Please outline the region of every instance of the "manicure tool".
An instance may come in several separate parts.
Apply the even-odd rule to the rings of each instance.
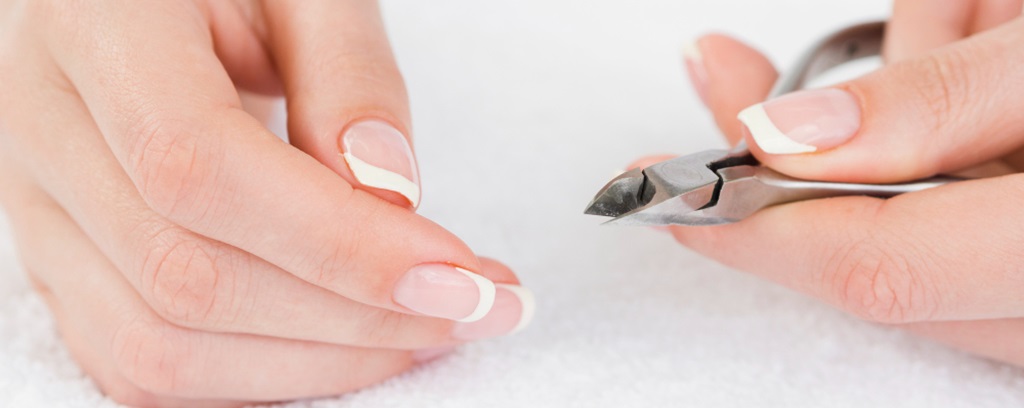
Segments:
[[[737,222],[766,207],[797,201],[831,197],[863,195],[884,198],[943,185],[960,179],[940,176],[901,184],[863,184],[830,182],[795,179],[762,166],[748,150],[744,143],[731,150],[708,150],[657,163],[643,169],[634,169],[617,176],[601,189],[585,210],[586,214],[615,217],[604,224],[627,225],[713,225]],[[793,70],[777,81],[769,97],[774,97],[802,88],[811,79],[838,65],[858,59],[879,55],[885,27],[884,21],[853,26],[829,35],[807,51]]]

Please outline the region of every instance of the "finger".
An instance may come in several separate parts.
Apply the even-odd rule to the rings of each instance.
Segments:
[[[884,200],[862,197],[851,197],[799,202],[766,209],[739,223],[718,227],[677,227],[672,229],[680,242],[725,264],[761,275],[795,289],[815,296],[863,318],[889,323],[935,320],[962,320],[1024,316],[1024,301],[1019,294],[1024,288],[1024,277],[1015,266],[1024,261],[1018,249],[1024,242],[1024,235],[1016,228],[1006,228],[1020,222],[1016,205],[1024,196],[1024,175],[967,181]]]
[[[205,11],[209,16],[211,37],[214,49],[225,70],[239,88],[266,95],[280,95],[283,91],[281,83],[268,51],[264,44],[266,35],[263,25],[263,11],[256,1],[209,1],[197,3],[206,7]]]
[[[75,248],[78,243],[64,233],[73,228],[52,215],[59,213],[50,197],[36,186],[28,173],[10,157],[5,157],[0,150],[0,176],[0,201],[10,214],[18,214],[10,219],[16,245],[21,253],[22,269],[26,271],[30,282],[52,312],[59,333],[74,358],[83,369],[97,384],[105,394],[117,401],[132,406],[171,407],[175,406],[222,407],[243,406],[242,402],[186,400],[158,396],[140,389],[129,382],[105,359],[106,352],[99,341],[98,334],[86,319],[69,318],[66,308],[39,277],[39,256],[44,256],[37,248]],[[72,269],[55,272],[73,276]],[[64,256],[74,256],[73,252]]]
[[[204,21],[194,21],[186,2],[163,3],[158,21],[149,21],[144,7],[122,6],[111,16],[84,15],[85,23],[109,28],[103,35],[64,36],[57,28],[50,42],[60,64],[84,100],[114,154],[151,208],[178,225],[262,258],[307,281],[361,303],[397,311],[460,320],[479,320],[492,307],[495,290],[493,283],[479,276],[479,260],[460,240],[434,223],[352,187],[323,165],[282,142],[238,108],[238,96],[210,48]]]
[[[453,338],[462,341],[482,339],[515,334],[524,329],[532,322],[536,308],[536,304],[533,293],[528,289],[520,285],[513,272],[506,266],[497,261],[487,258],[481,258],[482,267],[484,276],[496,282],[508,282],[495,284],[497,288],[493,307],[487,316],[476,322],[458,323],[453,327],[451,334]]]
[[[1021,16],[1024,11],[1024,1],[1020,0],[976,0],[976,9],[973,15],[973,20],[971,26],[971,32],[976,33],[991,29],[1006,23]]]
[[[159,396],[139,388],[126,379],[104,358],[100,348],[95,346],[95,334],[91,329],[79,326],[80,321],[70,317],[58,300],[47,288],[36,287],[53,315],[59,334],[73,357],[105,395],[117,402],[130,406],[159,407],[179,407],[183,406],[216,408],[221,407],[239,407],[249,405],[243,401],[185,399]]]
[[[886,26],[883,48],[883,55],[887,62],[893,62],[921,55],[933,49],[961,39],[970,34],[973,16],[977,1],[896,0],[893,4],[892,14]]]
[[[247,335],[219,334],[183,329],[165,322],[151,312],[106,259],[58,208],[54,202],[19,209],[20,218],[14,227],[24,261],[60,301],[66,319],[95,332],[92,352],[97,353],[123,377],[136,387],[158,396],[193,399],[220,399],[265,401],[339,394],[377,382],[407,369],[415,363],[411,352],[356,348]],[[64,237],[60,247],[52,245],[53,236]]]
[[[833,88],[796,92],[746,109],[738,115],[745,125],[751,151],[764,163],[784,173],[800,178],[854,182],[888,182],[903,181],[956,170],[1002,156],[1020,147],[1024,141],[1024,121],[1019,120],[1018,100],[1014,88],[1005,85],[1024,81],[1024,71],[1017,69],[1017,61],[1024,60],[1024,51],[1018,45],[1024,38],[1024,18],[922,56],[890,64],[876,72]]]
[[[38,178],[89,234],[154,310],[164,318],[180,326],[211,331],[246,333],[358,346],[407,349],[438,347],[476,338],[453,337],[453,321],[405,314],[360,303],[298,279],[273,265],[236,248],[202,237],[169,222],[150,210],[138,195],[102,140],[80,100],[71,95],[50,92],[48,85],[27,79],[20,85],[32,90],[35,96],[25,99],[24,107],[40,113],[29,120],[15,118],[8,123],[19,136],[12,143],[37,170]],[[495,282],[518,284],[518,279],[505,267],[488,260],[481,274]],[[519,310],[510,310],[502,317],[487,317],[514,324],[520,317]]]
[[[408,139],[410,128],[408,104],[404,84],[391,52],[376,1],[350,1],[315,0],[311,1],[265,1],[270,43],[282,74],[287,94],[290,141],[350,182],[398,205],[416,207],[421,199],[417,164]]]
[[[994,28],[1020,17],[1024,11],[1024,1],[1018,0],[981,0],[978,5],[978,9],[975,14],[972,28],[972,32],[980,32]],[[1019,149],[1002,158],[1002,161],[1013,170],[1018,171],[1024,170],[1024,149]]]
[[[701,37],[684,53],[688,72],[693,84],[712,113],[719,128],[732,146],[743,138],[741,125],[736,119],[737,113],[744,108],[764,100],[769,93],[778,74],[771,63],[758,51],[738,41],[723,35],[712,34]]]
[[[1019,16],[1024,3],[1020,0],[989,0],[957,1],[899,0],[894,3],[893,12],[887,24],[882,55],[890,62],[918,56],[941,46],[954,42],[970,35],[990,29],[1005,23]]]
[[[996,319],[992,320],[958,321],[952,322],[925,322],[909,324],[902,327],[914,333],[932,338],[949,345],[972,353],[1019,366],[1024,366],[1024,350],[1021,346],[1020,340],[1024,334],[1024,319]]]

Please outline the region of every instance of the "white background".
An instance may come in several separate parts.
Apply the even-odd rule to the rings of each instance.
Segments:
[[[416,143],[425,191],[421,212],[457,233],[481,254],[496,257],[513,267],[540,300],[535,324],[520,335],[468,345],[452,355],[376,387],[338,399],[299,403],[314,406],[390,407],[647,406],[945,406],[1024,406],[1024,371],[977,359],[895,330],[860,322],[813,300],[698,257],[657,232],[646,229],[598,227],[599,220],[581,215],[584,205],[615,170],[645,153],[685,153],[724,145],[685,78],[679,53],[683,45],[700,33],[717,31],[736,35],[767,52],[775,62],[788,65],[808,42],[840,25],[884,17],[890,5],[882,1],[483,1],[385,1],[384,9],[392,40],[412,98]],[[0,406],[88,406],[108,404],[68,358],[43,307],[22,278],[6,233],[0,233],[0,399]]]

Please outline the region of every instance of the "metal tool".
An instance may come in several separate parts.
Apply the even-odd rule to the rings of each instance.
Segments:
[[[949,177],[938,177],[901,184],[853,184],[795,179],[762,166],[742,142],[735,150],[709,150],[661,162],[642,169],[635,169],[619,175],[602,188],[585,210],[587,214],[615,217],[605,224],[630,225],[712,225],[736,222],[765,207],[797,201],[830,197],[862,195],[884,198],[925,189],[960,180]],[[811,48],[799,61],[795,68],[776,82],[770,97],[781,95],[802,88],[811,79],[840,64],[879,54],[885,27],[884,21],[853,26],[830,35]]]

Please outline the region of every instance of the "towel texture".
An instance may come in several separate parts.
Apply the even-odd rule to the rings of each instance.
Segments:
[[[651,229],[599,227],[599,219],[580,215],[584,205],[617,168],[646,153],[683,153],[722,146],[712,122],[685,80],[680,57],[684,43],[710,29],[736,34],[768,52],[777,63],[790,63],[809,40],[843,24],[885,16],[889,4],[879,0],[851,2],[729,0],[700,2],[662,0],[624,1],[395,1],[382,4],[393,43],[410,91],[424,191],[421,212],[463,237],[478,252],[507,262],[537,294],[538,313],[532,326],[516,336],[470,344],[453,354],[377,386],[338,398],[291,403],[301,407],[481,407],[760,406],[764,407],[819,406],[979,407],[1024,406],[1024,371],[969,356],[902,332],[858,321],[806,297],[700,258]],[[70,359],[41,300],[33,294],[19,270],[5,223],[0,232],[0,406],[113,406]]]

